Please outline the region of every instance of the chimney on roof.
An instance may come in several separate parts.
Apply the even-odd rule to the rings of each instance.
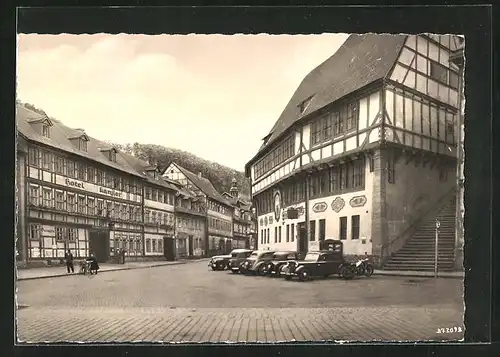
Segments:
[[[237,198],[239,197],[239,193],[238,186],[236,178],[233,178],[230,190],[230,195],[235,198]]]

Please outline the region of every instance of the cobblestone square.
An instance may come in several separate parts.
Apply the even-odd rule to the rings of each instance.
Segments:
[[[321,340],[380,341],[439,340],[457,340],[463,337],[463,315],[462,280],[379,276],[346,281],[335,278],[321,279],[303,283],[263,277],[251,277],[207,270],[206,261],[187,264],[157,267],[153,268],[108,272],[90,278],[78,275],[18,282],[17,334],[20,342],[92,341],[107,342],[151,341],[174,342],[263,342]],[[452,333],[438,333],[439,328],[457,330]]]

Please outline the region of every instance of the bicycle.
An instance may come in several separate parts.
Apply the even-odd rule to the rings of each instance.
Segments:
[[[80,262],[80,271],[79,269],[80,274],[85,275],[87,275],[89,278],[92,274],[93,275],[91,268],[91,261],[82,261],[84,262]]]

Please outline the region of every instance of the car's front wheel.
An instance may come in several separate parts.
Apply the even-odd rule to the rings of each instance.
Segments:
[[[293,276],[285,275],[284,279],[288,281],[289,281],[293,278],[291,277]]]
[[[265,264],[264,264],[259,267],[258,272],[260,276],[264,276],[267,275],[267,268]]]
[[[300,281],[305,281],[309,279],[309,273],[307,269],[305,269],[301,270],[298,274],[298,277]]]

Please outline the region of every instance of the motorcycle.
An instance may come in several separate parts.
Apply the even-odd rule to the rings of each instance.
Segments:
[[[373,274],[374,270],[373,266],[370,262],[368,258],[358,260],[355,264],[356,274],[358,276],[366,275],[364,276],[369,277]]]

